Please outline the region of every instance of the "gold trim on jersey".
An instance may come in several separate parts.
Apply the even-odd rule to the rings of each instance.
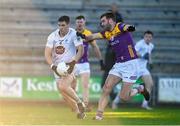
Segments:
[[[85,28],[82,33],[83,34],[86,36],[88,36],[92,34],[93,33],[89,30]],[[86,42],[88,41],[83,41]]]
[[[92,32],[90,30],[86,29],[84,29],[82,33],[83,34],[87,36],[92,34]]]
[[[122,32],[119,27],[120,23],[117,23],[112,31],[107,31],[103,34],[105,35],[101,35],[103,36],[107,39],[110,40],[112,37],[117,36],[117,35],[122,33]]]

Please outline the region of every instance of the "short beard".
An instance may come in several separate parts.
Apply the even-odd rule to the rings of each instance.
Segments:
[[[108,24],[102,28],[106,31],[110,31],[111,29],[111,24]]]

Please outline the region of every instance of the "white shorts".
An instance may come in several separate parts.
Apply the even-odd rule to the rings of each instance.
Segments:
[[[145,67],[143,67],[139,66],[140,70],[139,71],[139,77],[146,75],[150,75],[150,74],[149,70]]]
[[[134,83],[135,83],[137,79],[139,76],[139,65],[137,59],[133,59],[135,60],[126,61],[128,62],[119,63],[115,63],[112,68],[109,72],[109,74],[115,75],[121,78],[123,82]]]
[[[146,75],[150,75],[150,73],[148,69],[147,68],[147,61],[143,59],[139,58],[138,60],[139,66],[139,77]]]
[[[75,75],[78,76],[83,73],[90,73],[90,65],[87,61],[86,63],[80,63],[75,65]]]

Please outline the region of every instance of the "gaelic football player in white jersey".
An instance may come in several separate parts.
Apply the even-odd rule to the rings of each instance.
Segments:
[[[151,93],[152,88],[153,86],[153,80],[151,75],[148,69],[147,70],[147,66],[148,62],[150,64],[152,63],[151,59],[151,55],[152,51],[154,48],[154,44],[152,42],[153,36],[153,32],[148,30],[144,32],[144,38],[136,43],[135,48],[137,52],[138,58],[139,56],[138,60],[140,65],[139,64],[140,71],[140,75],[139,75],[142,79],[148,92]],[[148,100],[147,102],[144,98],[142,105],[142,107],[148,110],[152,110],[151,109],[148,105]]]
[[[85,116],[84,110],[85,108],[84,104],[73,89],[72,89],[71,85],[75,79],[74,73],[73,71],[76,63],[82,56],[84,51],[83,46],[82,40],[78,35],[77,37],[76,31],[69,26],[70,22],[70,18],[67,16],[61,16],[58,20],[58,24],[59,28],[53,32],[48,36],[47,42],[45,50],[45,58],[51,69],[53,70],[57,85],[58,88],[61,94],[65,100],[70,106],[76,110],[77,116],[79,119],[83,119]],[[70,68],[66,71],[69,73],[64,76],[60,76],[57,71],[57,66],[59,62],[65,62],[69,67]]]

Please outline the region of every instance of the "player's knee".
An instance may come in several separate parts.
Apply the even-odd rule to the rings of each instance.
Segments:
[[[129,95],[124,94],[120,94],[120,99],[125,102],[129,101],[130,97]]]
[[[76,90],[76,86],[71,86],[71,88],[75,91]]]
[[[109,89],[108,86],[104,85],[103,88],[103,93],[107,95],[109,95],[111,91],[110,87]]]
[[[65,91],[66,90],[65,86],[62,85],[64,84],[58,83],[58,89],[61,91]]]

